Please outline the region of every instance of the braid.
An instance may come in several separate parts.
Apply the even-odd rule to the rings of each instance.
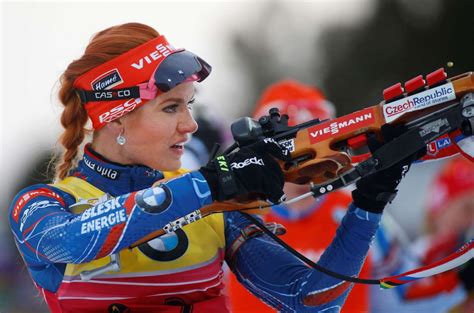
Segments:
[[[96,34],[92,39],[81,58],[72,62],[61,76],[60,81],[59,99],[64,106],[64,110],[61,116],[60,120],[64,130],[60,137],[59,142],[64,148],[64,150],[61,157],[57,158],[56,170],[55,177],[60,180],[67,176],[70,169],[74,167],[79,153],[79,148],[88,134],[92,131],[85,128],[88,120],[88,115],[79,98],[73,86],[75,80],[84,73],[152,39],[159,36],[158,32],[152,28],[146,25],[137,23],[129,23],[111,27]]]
[[[67,77],[66,72],[60,79],[62,86],[59,93],[60,100],[64,105],[65,107],[60,119],[61,123],[65,130],[60,137],[59,141],[65,149],[63,153],[62,160],[57,164],[56,173],[57,179],[64,179],[67,175],[69,171],[74,165],[78,152],[78,148],[82,143],[86,134],[85,126],[87,122],[88,118],[87,114],[73,88],[72,88],[75,78]]]

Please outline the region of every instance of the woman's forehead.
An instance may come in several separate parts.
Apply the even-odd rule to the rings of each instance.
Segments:
[[[195,89],[194,85],[192,82],[188,82],[179,85],[167,92],[157,97],[157,98],[161,98],[161,99],[160,103],[166,101],[173,99],[178,100],[184,101],[188,101],[192,99],[194,97]]]

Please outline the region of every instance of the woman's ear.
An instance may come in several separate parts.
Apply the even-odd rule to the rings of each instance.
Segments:
[[[105,128],[107,132],[109,132],[112,136],[116,137],[123,133],[124,129],[124,127],[120,118],[106,124],[104,128]]]

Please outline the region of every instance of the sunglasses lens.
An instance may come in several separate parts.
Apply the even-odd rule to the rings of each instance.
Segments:
[[[205,79],[211,71],[211,66],[196,55],[188,51],[179,51],[181,52],[176,52],[168,56],[159,66],[155,72],[154,75],[155,84],[161,92],[166,92],[187,80],[195,76],[199,82]]]

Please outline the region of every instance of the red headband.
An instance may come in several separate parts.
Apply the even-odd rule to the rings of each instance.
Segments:
[[[102,91],[114,88],[123,88],[135,86],[141,83],[148,81],[156,68],[166,57],[176,50],[168,42],[164,36],[159,36],[89,71],[78,77],[74,83],[74,87],[78,89],[87,90]],[[108,123],[141,106],[147,102],[139,97],[135,98],[109,101],[92,101],[84,104],[86,111],[92,122],[94,129],[98,129]]]

